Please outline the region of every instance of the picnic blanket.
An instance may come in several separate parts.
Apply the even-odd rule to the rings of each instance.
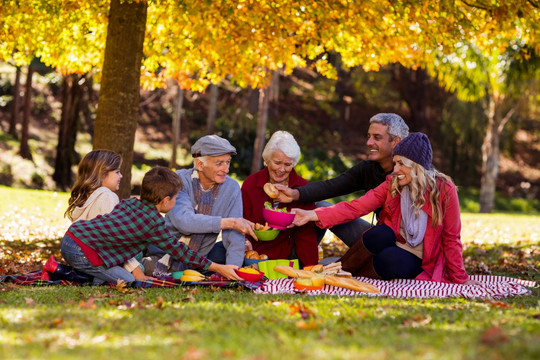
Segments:
[[[239,281],[213,281],[187,282],[174,279],[170,277],[164,277],[157,280],[129,282],[125,286],[136,288],[192,286],[208,286],[232,288],[247,288],[258,294],[285,294],[306,293],[310,295],[363,296],[383,296],[395,298],[440,298],[461,297],[469,299],[478,298],[502,298],[519,295],[526,295],[532,293],[529,289],[537,286],[535,282],[507,277],[482,275],[470,275],[471,279],[482,282],[482,286],[464,285],[405,279],[400,279],[388,281],[359,277],[358,280],[370,283],[378,287],[381,293],[364,293],[328,285],[324,286],[321,290],[307,291],[299,291],[294,288],[293,279],[285,278],[255,282]],[[41,270],[32,273],[0,276],[0,282],[10,282],[20,285],[45,286],[58,285],[76,285],[91,286],[91,283],[81,284],[65,280],[47,281],[41,280]]]
[[[220,280],[193,282],[188,282],[175,279],[171,277],[161,277],[156,280],[140,281],[135,281],[126,283],[126,287],[138,288],[163,287],[173,287],[194,285],[201,286],[228,287],[228,288],[243,287],[250,289],[262,286],[262,282],[256,282]],[[42,270],[37,271],[25,274],[5,275],[0,276],[0,283],[9,282],[19,285],[42,286],[60,285],[77,286],[92,286],[92,282],[86,283],[80,283],[64,280],[55,280],[47,281],[41,279]],[[113,286],[117,284],[109,284]]]
[[[380,293],[364,293],[328,285],[324,286],[321,290],[307,291],[299,291],[294,288],[293,279],[283,278],[264,282],[262,286],[256,288],[254,292],[260,294],[291,294],[304,292],[310,295],[364,296],[382,296],[396,298],[439,298],[462,297],[469,299],[478,298],[501,298],[519,295],[526,295],[532,292],[528,289],[537,286],[534,281],[523,280],[500,276],[472,275],[471,279],[481,282],[483,286],[453,284],[437,282],[406,279],[398,279],[389,281],[372,279],[361,277],[355,278],[361,281],[373,284],[379,288]]]

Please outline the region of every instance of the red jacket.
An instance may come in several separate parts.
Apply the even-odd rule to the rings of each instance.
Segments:
[[[440,190],[439,198],[443,211],[443,220],[441,225],[432,226],[432,207],[429,201],[429,193],[425,194],[426,203],[422,208],[428,215],[428,222],[423,244],[422,273],[415,279],[457,283],[463,283],[469,279],[464,267],[460,237],[461,228],[459,202],[455,185],[450,182],[439,180],[437,184]],[[320,208],[315,210],[320,221],[318,224],[323,228],[328,228],[334,225],[343,223],[367,214],[379,207],[384,206],[379,217],[378,224],[383,224],[391,227],[396,235],[397,241],[406,242],[399,234],[401,221],[400,194],[392,199],[390,192],[392,177],[388,176],[385,182],[368,192],[363,196],[350,202],[342,202],[327,208]]]
[[[252,244],[254,249],[260,254],[264,254],[268,255],[269,259],[288,259],[291,253],[294,244],[296,244],[296,253],[300,261],[304,266],[317,264],[318,260],[318,247],[315,229],[313,223],[308,223],[303,226],[290,228],[281,231],[274,241],[256,241],[249,236],[246,237]],[[273,201],[264,191],[262,186],[269,181],[269,175],[267,167],[247,177],[242,186],[243,214],[245,219],[261,224],[265,224],[263,213],[264,203]],[[292,188],[305,185],[308,181],[299,176],[294,169],[290,173],[288,186]],[[288,204],[282,204],[278,207],[285,207],[289,210],[293,208],[300,208],[308,210],[314,209],[314,203],[307,203],[293,202]]]

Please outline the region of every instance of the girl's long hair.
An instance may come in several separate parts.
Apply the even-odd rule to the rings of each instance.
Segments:
[[[422,166],[414,162],[407,158],[400,156],[403,165],[409,167],[411,170],[410,175],[412,179],[409,185],[409,188],[414,205],[415,214],[417,214],[424,205],[426,201],[424,195],[429,190],[429,200],[432,207],[432,224],[433,226],[442,224],[444,213],[439,199],[440,191],[439,187],[437,185],[437,180],[442,179],[443,183],[447,181],[453,183],[452,179],[448,176],[438,171],[434,168],[427,170]],[[394,197],[400,192],[397,177],[394,177],[391,187],[391,196]]]
[[[85,155],[78,165],[77,179],[72,189],[70,198],[68,202],[68,207],[64,215],[73,221],[72,214],[75,208],[83,206],[86,201],[95,190],[101,186],[104,178],[110,171],[114,171],[119,169],[121,164],[121,156],[114,152],[107,150],[94,150]]]

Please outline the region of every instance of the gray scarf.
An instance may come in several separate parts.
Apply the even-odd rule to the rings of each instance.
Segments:
[[[416,247],[423,242],[427,225],[428,215],[421,209],[419,210],[418,217],[415,213],[414,208],[414,204],[412,200],[410,191],[408,186],[405,186],[401,191],[401,196],[400,201],[402,217],[402,224],[401,226],[404,231],[407,243],[412,247]]]

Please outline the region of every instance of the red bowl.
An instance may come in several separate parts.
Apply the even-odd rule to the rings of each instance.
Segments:
[[[265,275],[262,271],[261,273],[259,270],[257,274],[245,272],[239,269],[235,269],[236,274],[245,280],[251,282],[255,282],[261,280],[264,276]]]
[[[292,223],[293,219],[294,221],[295,214],[282,212],[271,210],[264,208],[263,211],[263,216],[268,225],[273,228],[282,230]]]

